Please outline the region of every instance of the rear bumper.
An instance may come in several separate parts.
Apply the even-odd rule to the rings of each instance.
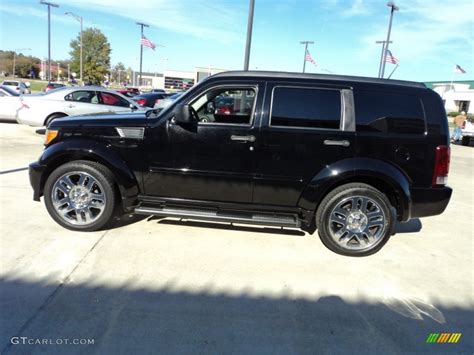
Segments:
[[[40,197],[41,197],[43,193],[42,186],[43,186],[42,181],[43,174],[46,168],[47,167],[36,162],[29,164],[29,180],[34,192],[33,195],[33,200],[38,201],[40,201]]]
[[[434,187],[432,188],[411,188],[411,218],[417,218],[438,215],[444,212],[449,202],[453,190],[449,187]]]

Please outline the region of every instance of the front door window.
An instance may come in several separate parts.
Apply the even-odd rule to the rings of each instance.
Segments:
[[[256,92],[254,88],[240,88],[218,88],[209,90],[192,103],[191,108],[195,111],[199,124],[226,124],[249,125],[252,123],[252,115],[256,96]]]

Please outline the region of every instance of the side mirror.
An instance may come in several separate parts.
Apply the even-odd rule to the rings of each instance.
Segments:
[[[138,109],[138,107],[131,103],[130,102],[129,108],[133,111],[134,111]]]
[[[177,105],[174,111],[174,118],[175,122],[180,123],[190,123],[192,120],[192,116],[191,114],[189,105],[185,105],[181,104]]]
[[[213,101],[209,101],[211,102],[208,102],[207,107],[207,113],[209,114],[213,114],[215,110],[215,105]]]

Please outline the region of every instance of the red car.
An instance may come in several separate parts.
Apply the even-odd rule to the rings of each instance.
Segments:
[[[123,95],[128,97],[132,97],[140,94],[140,92],[138,88],[126,88],[124,89],[120,89],[115,91]]]
[[[42,90],[45,92],[47,92],[47,91],[63,87],[67,86],[66,85],[61,83],[48,83],[46,87]]]

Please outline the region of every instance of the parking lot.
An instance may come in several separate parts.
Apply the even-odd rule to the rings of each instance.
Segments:
[[[259,353],[372,353],[439,352],[474,353],[473,249],[473,176],[474,148],[452,145],[449,185],[455,189],[445,214],[399,225],[398,232],[378,254],[364,258],[350,258],[337,255],[327,250],[317,237],[300,231],[126,216],[122,217],[111,230],[91,233],[79,233],[65,230],[51,220],[43,204],[33,201],[26,167],[41,154],[43,136],[36,134],[34,128],[0,122],[1,266],[0,307],[0,353],[73,353],[96,354],[141,353]],[[457,344],[426,344],[429,333],[463,333]],[[47,340],[49,344],[16,344],[12,337]],[[90,339],[94,344],[65,344],[65,340]]]

